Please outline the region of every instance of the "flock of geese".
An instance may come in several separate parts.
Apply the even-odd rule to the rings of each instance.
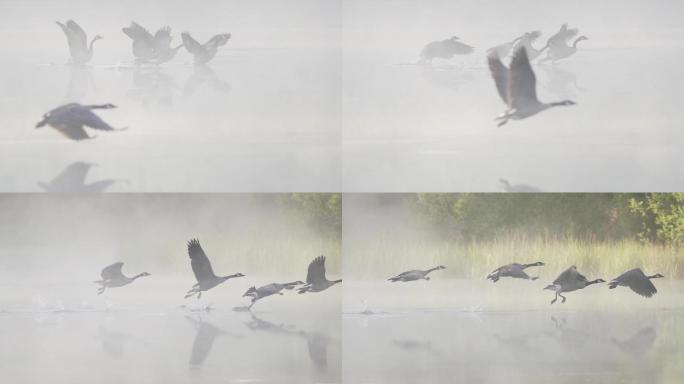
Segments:
[[[585,36],[578,36],[572,43],[568,42],[579,33],[577,28],[568,28],[567,24],[563,24],[558,32],[551,36],[543,47],[539,49],[535,48],[533,44],[541,35],[540,31],[527,32],[511,41],[490,48],[487,52],[487,60],[489,69],[499,95],[508,108],[507,110],[496,118],[499,127],[505,124],[510,120],[517,120],[526,118],[553,107],[575,105],[574,101],[568,100],[546,103],[539,101],[536,94],[536,78],[530,62],[546,52],[546,56],[540,59],[539,63],[554,62],[573,56],[577,51],[577,44],[581,41],[589,39]],[[431,64],[434,59],[449,59],[457,55],[471,54],[475,48],[460,41],[459,37],[455,36],[445,40],[432,42],[424,47],[420,54],[419,64]],[[508,68],[502,63],[501,58],[506,56],[513,52],[511,61]]]
[[[559,296],[565,303],[566,297],[561,293],[573,292],[594,284],[607,282],[600,278],[590,281],[585,276],[578,272],[577,268],[573,265],[561,273],[551,284],[547,285],[544,289],[556,292],[551,304],[555,303]],[[656,294],[657,290],[650,279],[663,278],[663,274],[646,275],[639,267],[625,272],[608,283],[609,288],[613,289],[619,286],[627,287],[639,295],[649,298]],[[528,264],[514,263],[502,266],[489,273],[486,278],[495,283],[503,277],[532,280],[537,280],[538,276],[530,276],[525,272],[526,268],[545,266],[542,261]],[[401,273],[387,280],[393,282],[407,282],[419,280],[430,280],[429,274],[434,271],[445,269],[442,265],[425,270],[413,270]]]
[[[308,292],[321,292],[343,281],[341,280],[328,280],[326,276],[325,264],[326,256],[318,256],[309,264],[307,273],[306,282],[298,281],[286,283],[274,283],[259,287],[251,286],[242,296],[252,298],[248,310],[259,300],[274,295],[282,295],[282,290],[291,290],[299,286],[297,293],[302,294]],[[203,293],[233,278],[246,277],[241,273],[220,276],[215,273],[208,257],[202,248],[198,239],[192,239],[186,244],[191,267],[197,282],[185,293],[185,298],[196,296],[198,300]],[[122,271],[123,262],[116,262],[101,270],[101,279],[93,282],[100,285],[97,294],[101,294],[108,288],[114,288],[129,285],[141,277],[150,276],[146,271],[131,277],[124,275]]]

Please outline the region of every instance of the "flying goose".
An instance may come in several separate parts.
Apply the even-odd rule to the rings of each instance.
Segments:
[[[175,48],[171,48],[171,42],[172,40],[170,27],[162,27],[153,35],[147,30],[135,22],[131,22],[130,26],[122,28],[123,32],[132,39],[132,47],[134,56],[137,63],[153,62],[155,64],[160,64],[171,60],[179,49],[184,45],[181,44]]]
[[[322,255],[315,258],[309,265],[306,281],[306,285],[298,289],[298,293],[313,292],[319,292],[325,290],[334,285],[343,281],[340,279],[331,281],[326,279],[325,263],[326,257]]]
[[[629,287],[634,292],[644,297],[649,298],[656,294],[657,290],[653,283],[649,279],[662,278],[665,276],[659,273],[654,275],[648,276],[639,268],[635,268],[625,272],[611,281],[609,283],[609,289],[613,289],[619,286]]]
[[[243,297],[251,297],[252,299],[251,303],[248,308],[249,310],[255,303],[255,302],[263,298],[276,294],[283,295],[282,289],[291,290],[298,285],[303,285],[304,283],[300,281],[294,281],[296,282],[284,283],[274,283],[270,284],[257,288],[253,286],[248,289],[243,295]]]
[[[560,106],[574,105],[574,101],[566,100],[558,102],[546,103],[542,103],[537,99],[536,92],[536,79],[528,58],[525,47],[521,47],[515,52],[511,61],[510,68],[506,68],[498,57],[494,54],[488,55],[488,62],[491,74],[495,82],[498,93],[508,108],[504,113],[497,117],[499,127],[507,123],[509,119],[518,120],[534,115],[551,107]]]
[[[54,128],[68,138],[76,141],[95,138],[97,136],[89,136],[83,127],[89,127],[97,130],[106,131],[121,131],[128,128],[114,128],[105,122],[91,110],[98,109],[109,109],[116,108],[114,104],[94,105],[83,105],[76,103],[70,103],[65,105],[58,107],[44,114],[42,120],[36,124],[35,129],[48,125]]]
[[[64,24],[58,21],[56,23],[62,30],[67,37],[70,53],[70,62],[74,64],[84,64],[90,61],[93,55],[93,46],[96,41],[103,38],[99,35],[94,36],[90,43],[87,42],[87,36],[84,30],[73,20],[69,20]]]
[[[577,51],[577,44],[581,41],[590,39],[585,36],[581,36],[574,40],[573,45],[568,45],[564,43],[550,47],[545,57],[539,61],[540,63],[548,61],[552,61],[554,63],[559,60],[563,59],[575,54]]]
[[[546,290],[551,290],[555,292],[556,296],[551,302],[551,304],[555,303],[560,295],[562,299],[562,303],[564,303],[566,299],[561,293],[570,292],[581,289],[593,284],[606,282],[600,278],[590,281],[584,276],[578,272],[576,266],[572,266],[561,273],[553,283],[543,288]]]
[[[532,44],[541,36],[541,32],[537,30],[525,33],[519,40],[515,46],[513,47],[514,51],[520,48],[520,47],[524,47],[527,51],[529,61],[537,58],[542,52],[548,48],[548,46],[544,46],[544,47],[540,49],[536,49]]]
[[[113,288],[128,285],[140,277],[149,276],[150,274],[146,272],[141,273],[132,277],[123,276],[122,270],[123,262],[116,262],[104,268],[101,273],[102,280],[94,281],[94,283],[99,284],[98,295],[103,293],[106,288]]]
[[[201,296],[203,291],[206,291],[232,278],[241,277],[246,276],[241,273],[225,276],[216,276],[209,260],[207,256],[204,252],[200,244],[198,239],[191,239],[188,243],[187,247],[189,256],[191,260],[191,266],[197,282],[186,294],[185,298],[197,295],[198,300]]]
[[[404,282],[419,280],[423,279],[427,281],[431,279],[428,274],[436,270],[446,269],[446,267],[440,265],[433,268],[426,270],[413,270],[404,272],[394,277],[389,278],[388,281],[395,282],[399,281]]]
[[[91,167],[96,166],[96,164],[82,162],[78,161],[71,164],[49,182],[38,182],[38,184],[45,192],[56,193],[70,192],[83,193],[98,193],[106,191],[110,186],[119,181],[127,182],[126,180],[110,179],[99,180],[88,184],[84,183]]]
[[[187,51],[194,56],[194,62],[197,64],[205,64],[214,58],[217,52],[218,48],[226,44],[231,37],[231,34],[227,33],[215,35],[204,44],[201,44],[196,40],[187,32],[183,32],[181,35],[183,43]]]
[[[544,266],[544,262],[534,262],[536,263],[526,264],[514,263],[502,266],[496,269],[489,274],[488,274],[486,278],[492,280],[492,282],[496,282],[502,277],[508,277],[535,280],[539,277],[530,277],[525,271],[526,268],[537,266]]]
[[[457,55],[463,55],[472,53],[475,48],[458,40],[460,37],[454,36],[450,38],[440,41],[435,41],[428,44],[423,48],[420,54],[421,58],[419,63],[424,63],[431,64],[433,59],[439,58],[440,59],[449,59]]]
[[[558,46],[567,45],[567,40],[578,34],[578,29],[574,28],[568,29],[567,23],[562,25],[558,32],[548,38],[546,44],[543,49],[546,48],[553,48]]]

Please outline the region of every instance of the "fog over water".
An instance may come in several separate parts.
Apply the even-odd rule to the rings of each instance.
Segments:
[[[98,164],[89,174],[89,178],[127,180],[113,184],[106,190],[126,192],[295,191],[332,191],[340,189],[340,19],[338,2],[301,0],[286,4],[275,0],[251,4],[235,1],[211,1],[200,4],[181,1],[128,1],[103,3],[94,1],[6,1],[0,3],[0,45],[4,59],[0,67],[0,158],[1,191],[43,191],[36,183],[50,181],[71,164],[81,162]],[[174,59],[159,66],[134,67],[130,39],[121,30],[135,20],[153,33],[162,26],[171,26],[172,47],[181,43],[180,33],[186,31],[202,43],[218,33],[231,33],[231,39],[206,66],[194,66],[192,56],[182,47]],[[95,132],[97,139],[80,142],[70,141],[51,128],[33,129],[44,113],[70,101],[91,104],[114,103],[118,109],[97,111],[101,117],[115,127],[129,127],[125,132]],[[104,38],[95,43],[93,60],[82,68],[66,65],[69,55],[67,40],[55,21],[67,22],[70,18],[78,22],[90,38],[98,34]]]

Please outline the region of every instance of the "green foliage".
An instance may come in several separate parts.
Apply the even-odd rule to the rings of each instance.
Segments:
[[[341,239],[342,203],[342,199],[341,194],[335,193],[294,193],[284,196],[283,203],[287,206],[294,208],[295,212],[301,216],[311,226],[318,229],[327,234],[331,234]]]
[[[641,217],[641,230],[638,235],[643,240],[679,244],[684,243],[684,193],[651,193],[641,196],[632,198],[628,200],[630,210]]]

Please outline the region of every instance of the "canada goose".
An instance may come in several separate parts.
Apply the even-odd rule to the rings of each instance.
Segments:
[[[206,291],[232,278],[241,277],[246,276],[241,273],[225,276],[216,276],[208,258],[197,239],[191,239],[187,246],[193,272],[198,283],[196,284],[186,293],[185,298],[186,298],[196,295],[199,300],[203,291]]]
[[[499,186],[503,192],[516,193],[528,193],[543,192],[538,188],[530,185],[522,184],[511,184],[507,179],[499,178]]]
[[[529,61],[536,59],[542,52],[548,48],[548,46],[544,46],[544,47],[540,49],[536,49],[533,44],[541,35],[541,31],[532,31],[524,34],[519,40],[514,47],[513,46],[514,51],[523,46],[527,51]]]
[[[657,293],[657,289],[649,279],[662,278],[665,276],[659,273],[654,275],[648,276],[639,268],[635,268],[625,272],[611,281],[609,283],[609,289],[613,289],[619,286],[625,286],[630,288],[631,290],[640,295],[647,298],[651,297]]]
[[[439,58],[440,59],[449,59],[457,55],[463,55],[472,53],[474,51],[474,47],[461,42],[460,42],[458,37],[454,36],[445,40],[432,42],[426,45],[422,50],[420,55],[421,57],[419,63],[424,63],[431,64],[433,59]]]
[[[214,58],[217,52],[218,48],[226,44],[231,37],[231,34],[227,33],[215,35],[204,44],[201,44],[197,41],[187,32],[183,32],[181,35],[182,40],[186,50],[194,56],[194,62],[197,64],[203,64],[207,63]]]
[[[500,57],[506,57],[514,47],[518,41],[526,35],[521,35],[512,40],[508,42],[497,45],[488,49],[487,52],[489,54],[496,53]]]
[[[534,262],[536,263],[526,264],[514,263],[502,266],[496,269],[489,274],[488,274],[486,278],[496,282],[502,277],[508,277],[535,280],[539,277],[530,277],[524,270],[527,268],[537,266],[544,266],[544,262]]]
[[[574,40],[572,45],[563,44],[557,45],[550,47],[545,57],[538,62],[542,63],[547,61],[551,61],[554,63],[559,60],[566,58],[576,53],[577,49],[577,43],[583,40],[588,40],[589,38],[585,36],[581,36]]]
[[[84,64],[90,61],[93,55],[93,46],[96,41],[103,38],[99,35],[94,36],[90,43],[87,42],[87,36],[85,32],[77,23],[72,20],[67,20],[66,25],[60,22],[56,22],[60,27],[66,36],[67,37],[70,53],[70,62],[74,64]]]
[[[44,191],[52,193],[74,192],[81,193],[100,193],[106,191],[110,186],[119,181],[126,182],[126,180],[111,179],[107,179],[96,181],[86,185],[85,181],[88,173],[91,167],[96,166],[96,164],[81,162],[74,162],[68,166],[52,180],[48,182],[38,182],[38,184]]]
[[[567,40],[575,36],[578,32],[578,28],[573,28],[569,29],[567,23],[562,25],[557,33],[548,38],[546,44],[542,50],[546,48],[553,48],[557,46],[562,46],[567,44]]]
[[[514,53],[509,70],[504,66],[498,56],[492,55],[488,55],[488,62],[491,74],[495,82],[498,93],[508,108],[504,113],[497,117],[499,127],[507,123],[509,119],[518,120],[534,115],[551,107],[560,106],[574,105],[574,101],[566,100],[558,102],[546,103],[542,103],[537,99],[536,92],[536,79],[528,58],[525,47],[521,47]]]
[[[326,257],[322,255],[317,257],[309,264],[306,281],[306,285],[298,289],[298,293],[313,292],[319,292],[325,290],[334,285],[343,281],[340,279],[331,281],[326,279],[325,263]]]
[[[98,295],[103,293],[106,288],[111,288],[124,286],[129,284],[141,277],[147,276],[151,275],[145,271],[132,277],[126,277],[122,272],[123,262],[116,262],[104,268],[101,273],[102,280],[94,281],[94,283],[102,285],[98,289]]]
[[[404,272],[394,277],[389,278],[388,281],[395,282],[399,281],[404,282],[419,280],[423,279],[426,280],[430,280],[428,274],[436,270],[446,269],[446,267],[439,265],[439,266],[426,270],[413,270]]]
[[[553,283],[543,289],[555,291],[556,296],[551,302],[551,304],[555,303],[560,295],[562,299],[562,303],[564,303],[566,299],[561,293],[570,292],[581,289],[593,284],[606,282],[600,278],[590,281],[584,276],[577,271],[576,266],[572,266],[561,273]]]
[[[137,63],[153,62],[158,65],[171,60],[179,49],[184,45],[181,44],[175,48],[171,48],[171,44],[172,38],[170,34],[172,30],[168,26],[159,29],[154,36],[144,28],[135,22],[131,22],[130,26],[122,28],[122,31],[133,40],[132,47],[134,56]]]
[[[76,103],[70,103],[65,105],[58,107],[44,114],[42,120],[36,124],[35,129],[48,125],[55,129],[70,139],[77,141],[87,139],[95,138],[97,136],[89,136],[83,127],[89,127],[97,130],[106,131],[121,131],[128,128],[114,128],[105,122],[91,110],[96,109],[109,109],[116,108],[114,104],[94,105],[83,105]]]
[[[243,295],[243,297],[251,297],[252,299],[251,303],[248,308],[249,310],[255,303],[255,302],[263,298],[276,294],[282,295],[284,293],[280,292],[284,289],[291,290],[298,285],[303,285],[304,283],[300,281],[294,281],[296,282],[284,283],[282,284],[278,283],[274,283],[270,284],[257,288],[253,286],[248,289]]]

